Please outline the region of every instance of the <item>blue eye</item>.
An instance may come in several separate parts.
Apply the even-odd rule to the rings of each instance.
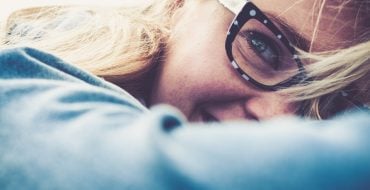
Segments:
[[[246,36],[250,47],[263,61],[268,63],[273,69],[277,70],[279,67],[279,54],[274,45],[274,41],[262,33],[249,31],[247,35]]]

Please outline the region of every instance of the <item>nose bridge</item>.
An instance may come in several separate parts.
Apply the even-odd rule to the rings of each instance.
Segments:
[[[256,96],[252,97],[244,102],[244,108],[246,112],[251,114],[258,118],[260,120],[268,119],[274,117],[274,116],[285,115],[290,115],[294,114],[294,106],[293,104],[288,102],[286,98],[286,97],[283,96],[273,92],[263,92]]]

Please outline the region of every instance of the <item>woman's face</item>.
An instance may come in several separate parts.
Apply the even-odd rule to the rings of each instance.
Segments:
[[[279,115],[294,114],[298,105],[293,103],[288,103],[287,98],[276,92],[264,91],[245,81],[232,67],[225,51],[225,42],[227,30],[235,15],[223,6],[216,0],[195,1],[186,1],[184,7],[177,11],[172,20],[172,34],[168,46],[166,58],[161,66],[154,84],[153,90],[149,101],[151,105],[162,103],[170,104],[178,108],[187,116],[190,121],[226,120],[237,119],[260,120]],[[313,1],[309,0],[301,1],[289,0],[277,1],[267,0],[263,1],[255,0],[254,4],[267,15],[275,15],[285,22],[298,33],[306,39],[302,43],[309,43],[303,46],[308,46],[314,32],[315,19],[312,15]],[[324,50],[339,44],[344,38],[348,38],[350,32],[341,19],[344,15],[339,15],[335,21],[329,19],[334,12],[325,12],[318,29],[320,29],[315,41],[319,42],[312,45],[314,50]],[[320,26],[330,26],[325,28]]]

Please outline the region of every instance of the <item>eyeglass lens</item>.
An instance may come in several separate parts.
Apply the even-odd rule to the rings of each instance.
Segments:
[[[241,69],[256,81],[266,85],[274,85],[286,80],[295,75],[300,71],[293,57],[293,55],[285,45],[280,40],[281,36],[277,36],[263,23],[255,19],[251,19],[246,22],[240,30],[232,44],[232,52],[234,59]]]

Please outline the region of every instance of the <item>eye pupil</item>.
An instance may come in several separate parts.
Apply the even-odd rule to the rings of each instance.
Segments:
[[[266,51],[267,48],[265,43],[262,41],[258,39],[252,39],[251,42],[253,44],[257,51],[261,53],[262,52]]]

